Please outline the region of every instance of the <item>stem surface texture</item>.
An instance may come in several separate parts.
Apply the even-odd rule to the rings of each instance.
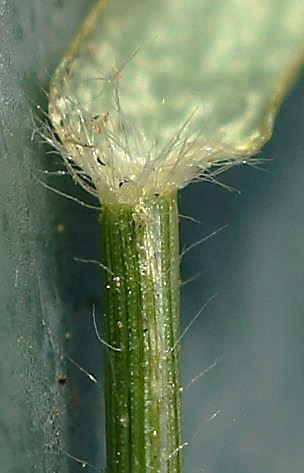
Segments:
[[[166,197],[156,196],[146,201],[141,201],[132,207],[117,205],[103,206],[102,222],[106,270],[106,313],[104,317],[105,339],[112,348],[106,348],[106,380],[105,395],[106,405],[107,473],[181,473],[181,389],[179,373],[179,289],[180,285],[179,266],[179,243],[177,199],[175,194]]]

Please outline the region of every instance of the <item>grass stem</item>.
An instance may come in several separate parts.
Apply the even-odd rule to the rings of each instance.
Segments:
[[[106,349],[106,387],[107,473],[181,473],[181,393],[179,369],[179,347],[175,344],[179,336],[179,290],[180,286],[179,263],[179,242],[177,197],[175,193],[165,197],[158,196],[130,207],[123,205],[103,207],[102,220],[104,251],[104,261],[108,269],[106,273],[106,312],[104,319],[106,341],[115,349]]]

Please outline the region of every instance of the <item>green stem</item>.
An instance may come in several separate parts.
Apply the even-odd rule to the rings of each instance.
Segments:
[[[156,196],[152,199],[140,202],[133,207],[104,205],[102,217],[103,236],[105,247],[105,263],[108,269],[106,279],[106,297],[105,332],[106,340],[113,348],[106,348],[106,386],[105,390],[106,406],[107,473],[181,473],[181,411],[178,344],[179,330],[179,243],[177,198],[175,193],[166,197]]]

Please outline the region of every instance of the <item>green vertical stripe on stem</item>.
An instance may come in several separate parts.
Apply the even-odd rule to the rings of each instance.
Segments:
[[[106,387],[107,473],[181,473],[181,409],[178,347],[176,343],[179,336],[179,242],[177,197],[175,193],[166,197],[156,196],[151,199],[140,201],[132,207],[119,205],[104,206],[102,216],[105,263],[108,269],[106,276],[106,295],[105,334],[106,340],[114,349],[106,348]]]

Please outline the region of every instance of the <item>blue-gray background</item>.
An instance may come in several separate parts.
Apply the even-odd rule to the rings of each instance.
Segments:
[[[199,278],[182,287],[182,327],[186,326],[210,296],[216,295],[183,339],[183,381],[186,386],[202,371],[215,364],[213,368],[194,382],[184,393],[184,434],[190,445],[185,448],[185,473],[281,473],[302,471],[304,466],[304,367],[304,293],[303,289],[304,239],[303,214],[304,90],[303,81],[295,86],[284,104],[277,120],[273,139],[261,154],[265,171],[244,166],[233,169],[221,179],[239,192],[230,192],[206,183],[191,185],[180,194],[181,213],[202,222],[181,221],[182,246],[187,246],[227,223],[226,228],[184,257],[182,271],[184,281],[200,272]],[[81,464],[69,458],[67,453],[86,460],[100,468],[104,465],[102,348],[96,339],[90,314],[93,302],[97,304],[98,314],[102,313],[101,274],[95,265],[76,262],[73,257],[100,259],[100,240],[96,213],[47,191],[34,178],[46,179],[40,170],[55,167],[59,159],[46,153],[47,149],[31,138],[33,129],[32,114],[36,104],[47,107],[43,89],[47,89],[50,74],[57,63],[91,2],[87,0],[25,0],[0,0],[0,317],[0,368],[1,386],[0,409],[0,438],[1,472],[75,473],[82,470]],[[88,199],[68,178],[54,178],[47,180],[62,191]],[[98,383],[93,383],[64,356],[70,357],[97,377]],[[67,384],[57,382],[67,374]]]

